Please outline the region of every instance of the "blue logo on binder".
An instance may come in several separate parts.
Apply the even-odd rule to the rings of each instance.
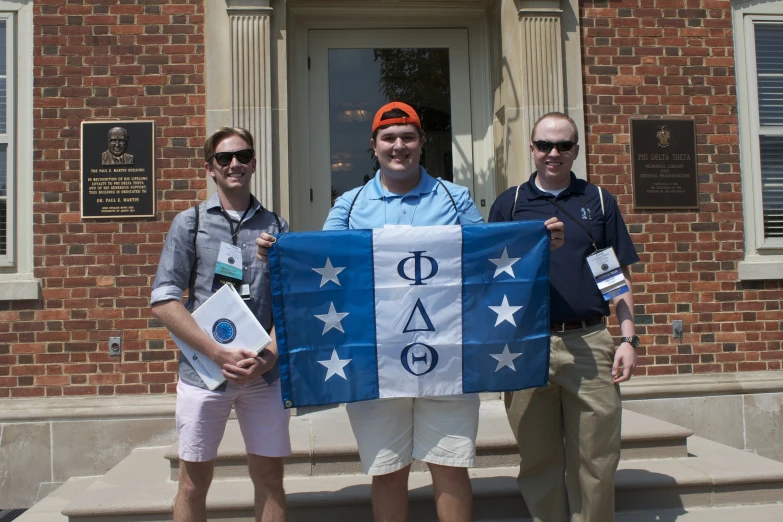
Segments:
[[[215,322],[212,329],[213,337],[219,342],[223,344],[227,344],[231,342],[236,338],[237,330],[233,322],[228,319],[224,318]]]

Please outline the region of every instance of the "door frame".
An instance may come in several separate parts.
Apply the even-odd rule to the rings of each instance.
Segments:
[[[287,23],[290,133],[289,152],[291,170],[290,215],[292,230],[318,229],[316,209],[310,199],[311,190],[316,190],[311,184],[311,150],[310,85],[308,64],[309,44],[309,31],[315,29],[395,29],[459,28],[468,30],[468,46],[470,89],[473,185],[471,194],[485,219],[495,196],[495,172],[492,127],[493,118],[487,5],[483,1],[461,3],[408,1],[393,4],[341,7],[339,2],[317,1],[288,2]]]
[[[468,35],[466,29],[389,29],[375,30],[357,29],[353,30],[309,30],[308,35],[309,54],[311,59],[309,72],[310,92],[310,186],[313,192],[311,229],[320,225],[316,222],[325,219],[330,207],[330,187],[331,177],[320,174],[327,170],[330,163],[331,133],[323,130],[330,127],[330,91],[318,86],[329,85],[329,49],[403,48],[444,48],[449,50],[450,100],[452,136],[451,148],[454,161],[454,183],[464,186],[474,193],[471,114],[469,109],[460,111],[460,107],[470,106]],[[369,145],[370,135],[365,138]]]

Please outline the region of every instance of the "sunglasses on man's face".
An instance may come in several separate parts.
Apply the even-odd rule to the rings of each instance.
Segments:
[[[560,152],[569,151],[577,144],[571,141],[567,141],[559,142],[555,143],[543,140],[533,142],[538,150],[545,153],[549,153],[554,147]]]
[[[225,167],[230,165],[234,157],[236,157],[237,161],[242,164],[248,164],[253,159],[254,155],[253,149],[245,149],[231,152],[215,152],[212,156],[220,166]]]

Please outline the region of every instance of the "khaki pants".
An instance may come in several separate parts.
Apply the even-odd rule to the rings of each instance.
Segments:
[[[619,464],[621,411],[619,387],[612,384],[611,371],[615,349],[613,339],[602,324],[586,329],[552,335],[549,386],[505,394],[506,409],[513,432],[518,442],[521,459],[518,483],[525,502],[535,522],[567,522],[571,514],[571,522],[612,522],[614,518],[614,474]]]

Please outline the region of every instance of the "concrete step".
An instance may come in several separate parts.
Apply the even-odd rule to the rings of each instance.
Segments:
[[[774,504],[783,502],[783,464],[696,437],[690,437],[688,443],[689,456],[672,459],[623,460],[616,475],[617,509],[627,521],[674,520],[678,518],[648,518],[649,513],[684,513],[704,509],[724,508],[735,505]],[[70,522],[144,522],[170,519],[177,484],[169,479],[168,462],[163,458],[168,448],[138,449],[108,473],[77,496],[64,512],[70,517]],[[370,479],[360,473],[327,476],[288,476],[285,482],[291,522],[310,521],[334,522],[372,520],[370,504]],[[520,521],[528,515],[515,481],[517,466],[470,469],[474,495],[475,521]],[[249,478],[216,480],[208,496],[209,520],[214,521],[252,520],[253,491]],[[430,476],[427,472],[414,472],[409,479],[410,520],[435,521]]]
[[[763,505],[735,506],[729,507],[659,510],[624,512],[616,513],[615,522],[735,522],[739,520],[750,522],[780,522],[783,518],[783,504],[767,504]],[[532,522],[532,518],[524,517],[525,518],[487,519],[481,522]]]
[[[336,407],[291,418],[290,430],[292,445],[292,456],[286,459],[286,476],[360,474],[362,470],[356,442],[344,407]],[[686,440],[694,432],[684,428],[630,411],[623,410],[621,459],[648,459],[675,458],[687,456]],[[479,429],[477,439],[477,467],[486,468],[518,465],[519,460],[517,446],[507,420],[502,401],[481,401]],[[233,420],[228,423],[224,437],[219,448],[215,471],[215,480],[239,478],[247,476],[247,460],[241,435],[237,421]],[[179,463],[177,441],[171,445],[166,455],[170,465],[170,480],[177,480]],[[414,462],[413,471],[425,471],[427,467],[423,463]]]
[[[29,509],[21,516],[15,519],[15,522],[68,522],[68,517],[62,514],[63,509],[65,509],[76,496],[85,490],[95,482],[99,477],[79,477],[71,478],[59,487]]]

